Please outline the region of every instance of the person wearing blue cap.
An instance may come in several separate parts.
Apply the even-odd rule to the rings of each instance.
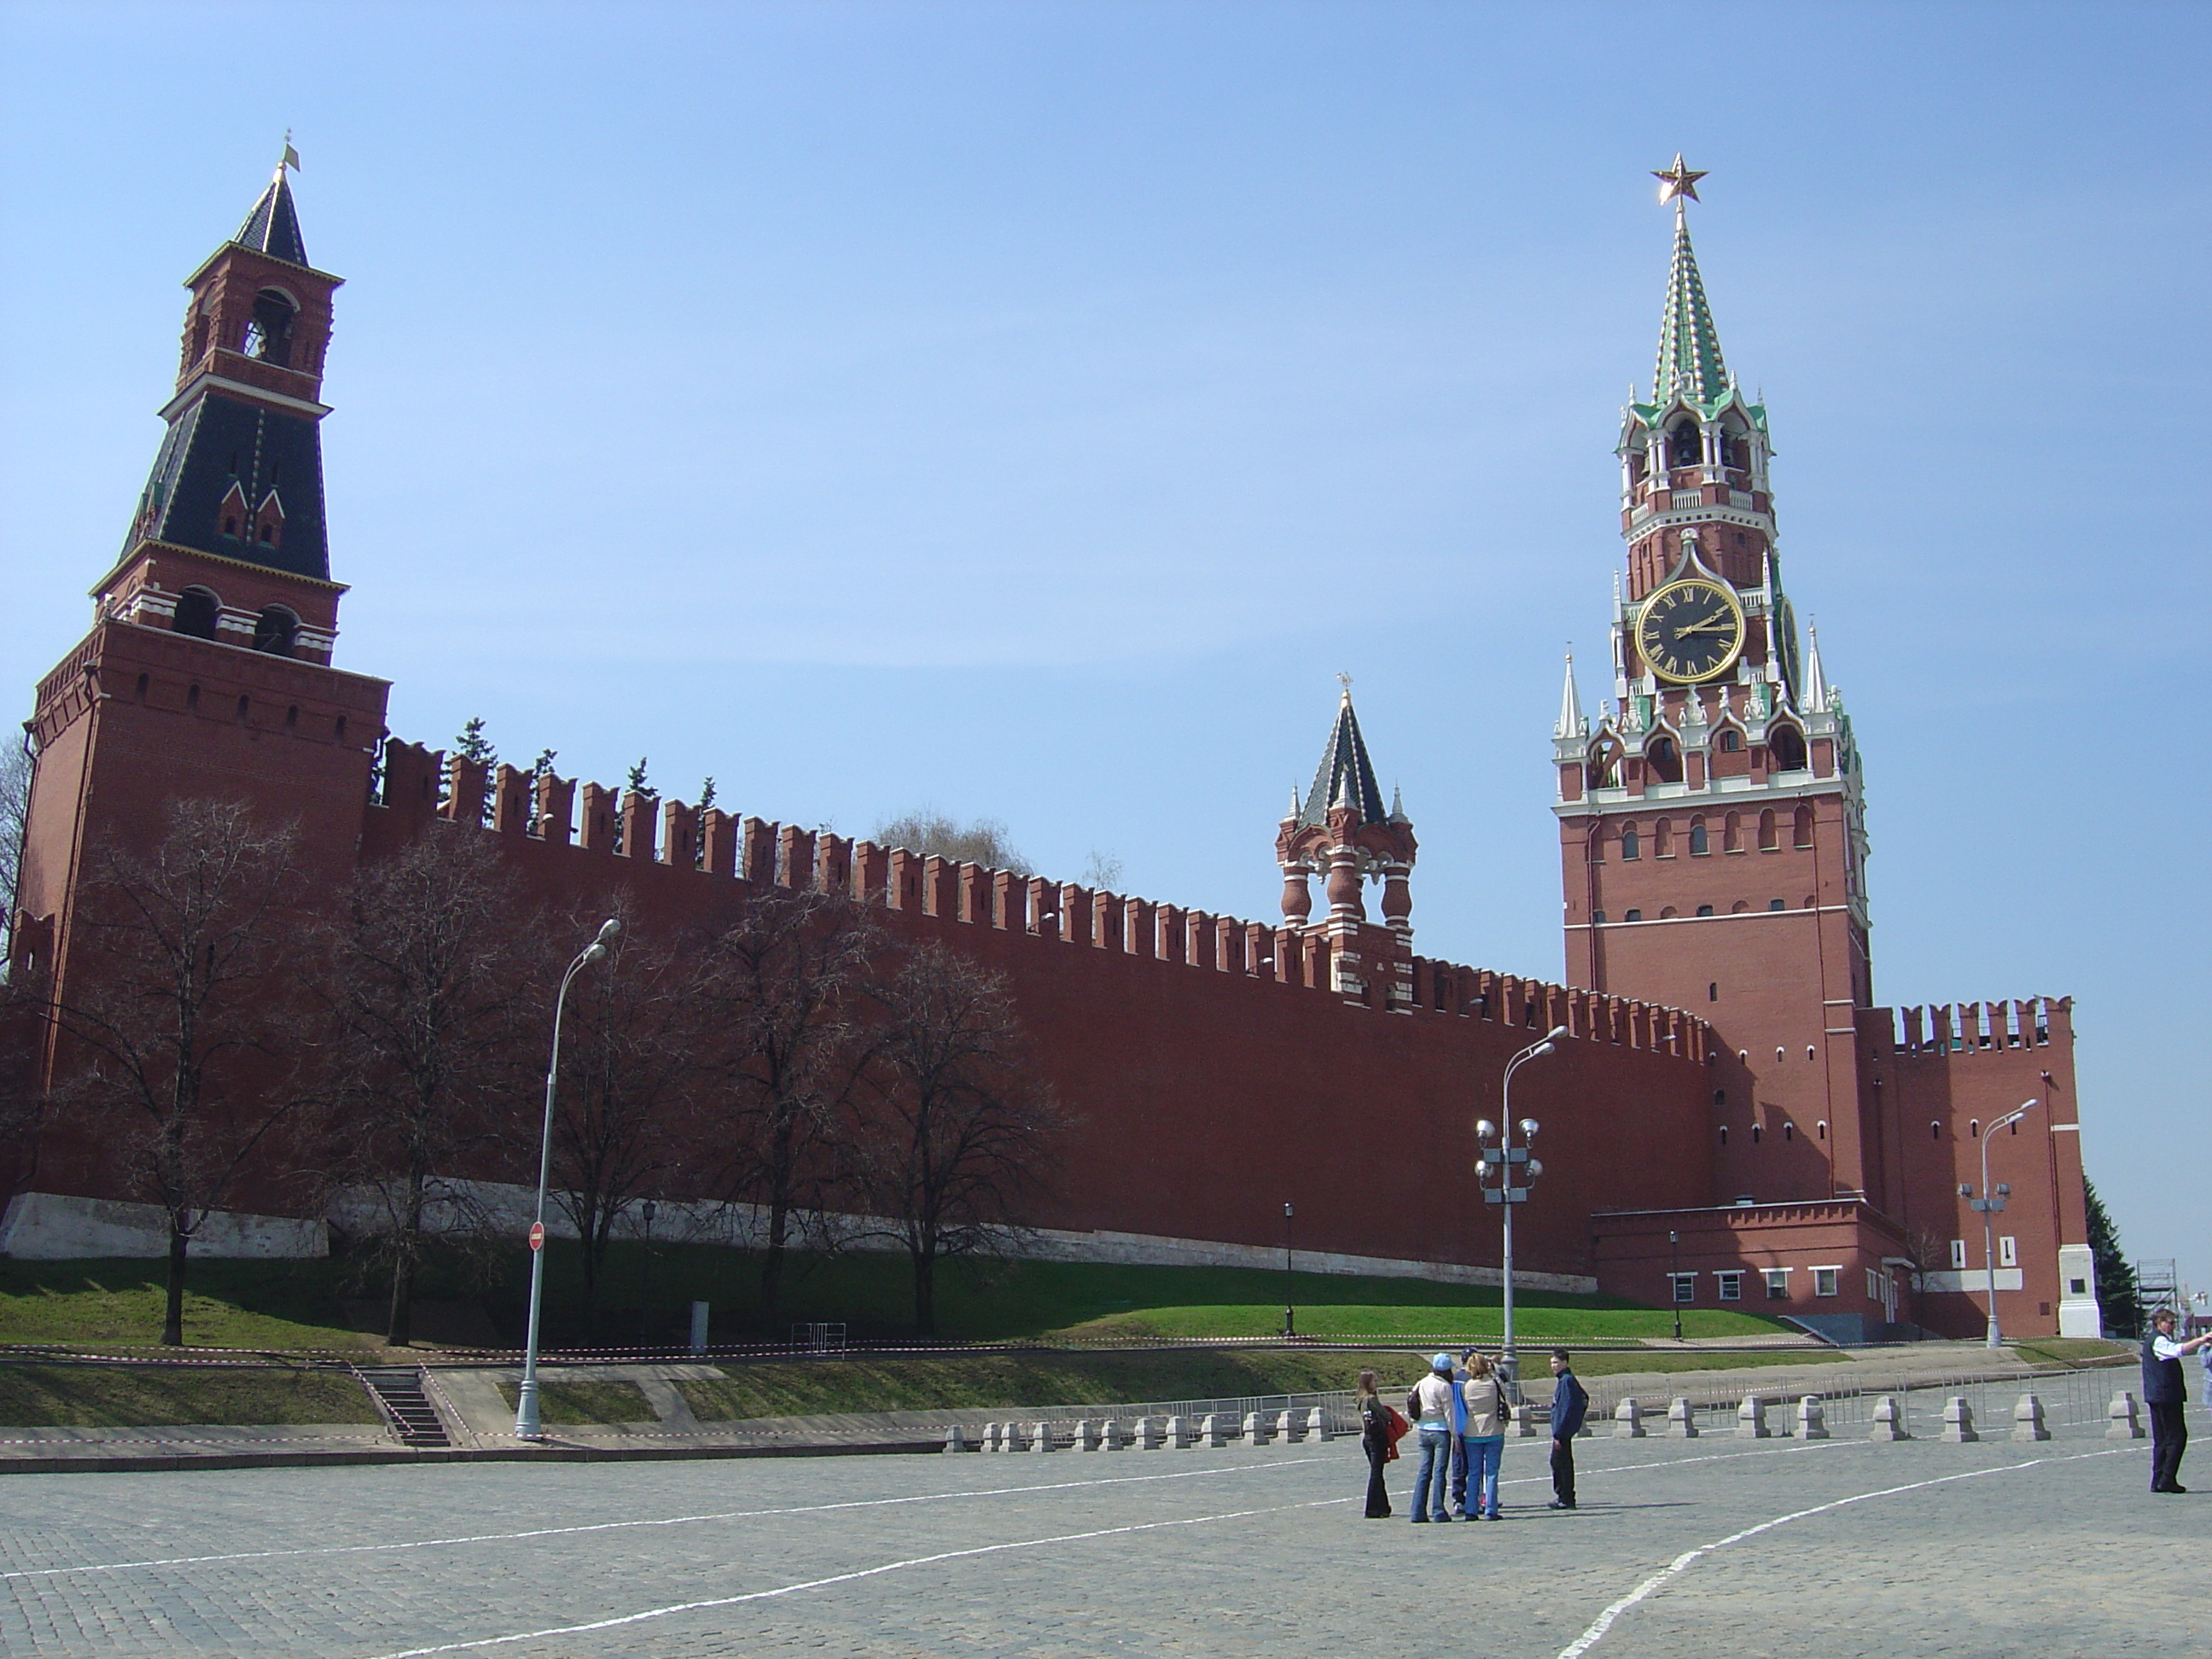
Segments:
[[[1447,1491],[1455,1440],[1454,1405],[1456,1390],[1453,1379],[1454,1364],[1449,1353],[1437,1353],[1431,1362],[1431,1370],[1409,1394],[1408,1411],[1417,1423],[1420,1444],[1420,1456],[1413,1499],[1414,1523],[1427,1523],[1433,1506],[1435,1521],[1449,1521]]]

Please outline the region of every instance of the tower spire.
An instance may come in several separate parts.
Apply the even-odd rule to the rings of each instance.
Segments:
[[[1337,716],[1312,785],[1297,819],[1301,826],[1324,825],[1330,810],[1341,805],[1354,810],[1358,825],[1384,823],[1389,817],[1352,703],[1348,676],[1339,676],[1344,684]]]
[[[1809,644],[1806,674],[1807,683],[1803,690],[1805,713],[1811,714],[1826,713],[1830,706],[1830,689],[1826,678],[1820,649],[1817,624],[1809,629]]]
[[[1561,708],[1554,734],[1557,739],[1573,739],[1587,734],[1588,726],[1580,704],[1571,651],[1566,653]]]
[[[1731,385],[1687,228],[1686,202],[1698,199],[1694,182],[1706,174],[1686,169],[1679,154],[1672,169],[1655,173],[1662,182],[1661,200],[1674,202],[1675,234],[1655,374],[1653,402],[1663,407],[1679,389],[1694,403],[1711,406],[1722,399]]]

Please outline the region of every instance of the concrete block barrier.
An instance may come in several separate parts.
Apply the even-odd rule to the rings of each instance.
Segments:
[[[2039,1442],[2050,1440],[2052,1437],[2045,1421],[2044,1407],[2039,1398],[2034,1393],[2024,1393],[2019,1398],[2013,1411],[2014,1423],[2011,1438],[2015,1441]]]
[[[2141,1420],[2137,1401],[2130,1391],[2122,1390],[2113,1394],[2108,1413],[2107,1439],[2130,1440],[2144,1438],[2145,1431]]]
[[[1314,1440],[1325,1443],[1334,1440],[1334,1432],[1328,1411],[1322,1407],[1310,1407],[1308,1414],[1310,1431]]]
[[[1767,1422],[1766,1413],[1770,1402],[1761,1395],[1745,1396],[1738,1408],[1736,1433],[1738,1437],[1759,1438],[1771,1437],[1771,1431]]]
[[[1286,1443],[1296,1443],[1304,1442],[1306,1433],[1306,1420],[1304,1413],[1286,1407],[1276,1416],[1274,1429],[1276,1437]]]
[[[1140,1449],[1157,1449],[1165,1443],[1164,1426],[1162,1419],[1146,1415],[1136,1420],[1133,1444]]]
[[[1646,1437],[1646,1431],[1642,1424],[1640,1407],[1633,1397],[1624,1397],[1617,1405],[1613,1413],[1613,1433],[1618,1437]]]
[[[1971,1403],[1963,1395],[1948,1398],[1944,1409],[1943,1425],[1940,1438],[1948,1443],[1966,1443],[1978,1442],[1980,1437],[1975,1427]]]
[[[1907,1413],[1903,1402],[1895,1395],[1881,1397],[1874,1408],[1869,1438],[1877,1441],[1896,1442],[1911,1439]]]
[[[1052,1452],[1055,1448],[1053,1426],[1049,1423],[1039,1422],[1034,1425],[1032,1443],[1029,1449],[1039,1453]]]
[[[1686,1396],[1675,1396],[1670,1400],[1665,1431],[1668,1437],[1694,1438],[1699,1436],[1693,1407]]]
[[[1819,1396],[1807,1395],[1801,1398],[1798,1407],[1796,1436],[1803,1440],[1826,1439],[1831,1437],[1825,1425],[1825,1407]]]
[[[947,1429],[945,1439],[944,1451],[948,1454],[963,1452],[969,1449],[963,1431],[960,1425],[953,1425]]]
[[[1188,1449],[1194,1444],[1198,1437],[1199,1426],[1195,1419],[1179,1415],[1169,1418],[1165,1436],[1172,1446],[1178,1449]]]
[[[1249,1447],[1258,1447],[1269,1443],[1273,1437],[1273,1427],[1271,1419],[1262,1413],[1253,1412],[1245,1414],[1242,1425],[1242,1437]]]

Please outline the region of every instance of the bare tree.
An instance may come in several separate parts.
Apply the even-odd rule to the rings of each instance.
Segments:
[[[1002,869],[1024,877],[1034,873],[1028,863],[1012,844],[1005,823],[986,817],[964,824],[933,808],[924,808],[879,823],[872,836],[877,844]]]
[[[96,1133],[110,1133],[113,1164],[132,1190],[165,1212],[170,1243],[162,1343],[179,1346],[188,1249],[197,1230],[223,1201],[250,1159],[267,1164],[268,1143],[307,1098],[301,1063],[308,1042],[294,827],[264,824],[241,802],[197,800],[171,803],[161,842],[143,859],[112,847],[97,851],[78,910],[82,994],[45,1007],[84,1059],[62,1100]]]
[[[768,1212],[759,1304],[762,1320],[773,1324],[780,1306],[787,1250],[794,1229],[817,1214],[836,1111],[853,1079],[850,1000],[883,940],[859,906],[826,894],[768,889],[746,899],[734,922],[714,937],[708,956],[712,967],[704,986],[721,1045],[713,1099],[723,1124],[729,1162],[721,1186],[733,1198],[753,1202]]]
[[[586,1310],[596,1309],[607,1250],[623,1216],[678,1166],[681,1148],[678,1119],[701,1088],[709,1055],[706,1022],[712,1003],[701,989],[702,970],[694,954],[678,952],[626,923],[607,960],[579,978],[570,991],[552,1139],[553,1194],[582,1239]]]
[[[1001,1253],[1025,1233],[1025,1206],[1042,1192],[1065,1118],[1046,1086],[1036,1079],[1003,976],[933,942],[910,954],[878,992],[883,1012],[849,1122],[847,1145],[855,1194],[907,1250],[911,1261],[917,1331],[935,1334],[935,1272],[941,1261],[963,1255]]]
[[[21,869],[21,860],[27,825],[32,767],[29,755],[17,744],[10,744],[0,750],[0,973],[3,971]]]
[[[439,1237],[466,1241],[486,1238],[490,1218],[474,1183],[453,1178],[495,1148],[514,1144],[527,1064],[517,1048],[535,956],[533,928],[516,923],[516,887],[486,838],[465,827],[438,823],[396,855],[361,871],[331,947],[338,1046],[327,1176],[349,1212],[366,1208],[368,1255],[390,1269],[386,1341],[402,1347],[410,1340],[412,1300],[422,1259]]]

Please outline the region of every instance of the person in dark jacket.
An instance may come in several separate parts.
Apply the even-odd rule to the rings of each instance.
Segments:
[[[1362,1422],[1362,1445],[1369,1462],[1370,1477],[1366,1497],[1365,1518],[1388,1518],[1394,1513],[1387,1495],[1383,1470],[1393,1447],[1391,1410],[1377,1395],[1376,1373],[1370,1370],[1359,1372],[1355,1404]]]
[[[2178,1471],[2188,1439],[2184,1414],[2186,1395],[2181,1358],[2212,1343],[2212,1333],[2180,1343],[2172,1339],[2177,1319],[2172,1309],[2160,1309],[2153,1317],[2153,1331],[2143,1345],[2142,1361],[2143,1395],[2153,1419],[2152,1492],[2182,1494],[2187,1490],[2179,1483]]]
[[[1571,1371],[1569,1352],[1560,1347],[1553,1351],[1550,1362],[1555,1382],[1551,1409],[1552,1456],[1551,1468],[1555,1495],[1548,1507],[1556,1510],[1574,1510],[1577,1505],[1572,1440],[1583,1427],[1589,1405],[1589,1394]]]

